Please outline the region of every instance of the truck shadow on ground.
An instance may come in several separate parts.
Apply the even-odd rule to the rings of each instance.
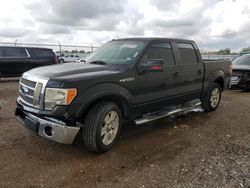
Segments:
[[[201,113],[196,113],[192,112],[185,115],[182,115],[170,118],[164,118],[148,123],[141,125],[137,125],[133,122],[124,122],[121,130],[119,140],[111,150],[102,155],[113,153],[120,153],[124,155],[136,154],[138,156],[142,156],[149,151],[160,149],[163,147],[178,141],[193,128],[197,126],[190,121],[191,119],[201,115]],[[79,150],[81,154],[93,155],[97,155],[87,151],[81,141],[81,134],[79,134],[74,143],[75,150]]]

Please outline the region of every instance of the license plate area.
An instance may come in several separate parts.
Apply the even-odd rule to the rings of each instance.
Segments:
[[[27,116],[25,118],[25,127],[29,129],[34,132],[38,133],[39,129],[39,122],[36,121]]]

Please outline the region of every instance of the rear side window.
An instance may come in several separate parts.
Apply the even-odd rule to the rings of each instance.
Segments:
[[[12,58],[11,57],[15,58],[16,56],[16,58],[23,57],[23,58],[28,57],[28,54],[27,54],[25,49],[23,48],[9,47],[5,47],[7,48],[2,48],[1,53],[2,56],[4,57],[8,57]]]
[[[52,50],[46,49],[28,49],[29,52],[32,56],[37,57],[54,57],[54,52],[53,54]]]
[[[163,43],[158,43],[152,44],[149,50],[147,55],[149,60],[152,59],[163,59],[165,64],[168,65],[173,65],[175,64],[174,57],[171,44],[169,43],[165,43],[161,42]]]
[[[192,44],[186,43],[177,43],[177,46],[179,50],[181,59],[181,63],[184,64],[193,64],[198,62],[198,59],[194,48]]]

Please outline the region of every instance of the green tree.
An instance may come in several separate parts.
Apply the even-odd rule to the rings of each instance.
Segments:
[[[230,55],[231,54],[231,50],[228,48],[224,49],[222,49],[217,52],[218,55]]]
[[[80,50],[79,53],[85,53],[85,50]]]
[[[245,54],[250,53],[250,47],[246,47],[248,48],[243,48],[240,52],[240,54]]]
[[[78,53],[78,50],[74,49],[76,50],[72,50],[71,53]]]

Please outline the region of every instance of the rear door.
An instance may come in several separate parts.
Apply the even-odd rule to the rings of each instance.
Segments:
[[[19,76],[27,70],[29,57],[27,52],[25,48],[21,47],[4,47],[2,48],[1,49],[1,54],[0,63],[1,61],[0,67],[0,71],[3,77],[4,76]]]
[[[164,72],[146,72],[136,78],[136,87],[133,91],[133,103],[144,103],[160,101],[165,101],[171,98],[179,93],[178,86],[180,79],[179,75],[175,76],[174,75],[175,72],[178,72],[177,68],[175,64],[175,59],[171,43],[169,42],[153,42],[149,47],[146,53],[142,59],[140,63],[146,63],[151,60],[158,59],[164,60]]]
[[[28,48],[28,51],[30,55],[30,61],[28,65],[30,69],[42,66],[51,65],[56,63],[56,59],[55,55],[52,50],[48,49],[30,48]]]
[[[180,70],[181,83],[180,84],[181,94],[185,100],[186,101],[198,98],[200,98],[200,97],[202,90],[204,71],[204,66],[203,62],[199,59],[198,53],[193,43],[175,43],[178,55],[178,66]]]

